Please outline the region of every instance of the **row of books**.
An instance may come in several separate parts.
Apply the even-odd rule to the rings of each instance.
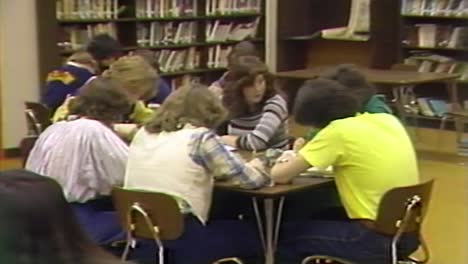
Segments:
[[[206,0],[206,15],[223,15],[227,14],[246,13],[261,13],[261,0]]]
[[[418,108],[418,113],[424,116],[433,117],[443,117],[449,112],[451,108],[451,104],[444,100],[427,97],[421,97],[416,100]]]
[[[136,17],[139,18],[176,17],[193,16],[197,16],[197,6],[198,0],[136,0]]]
[[[98,24],[90,24],[82,26],[74,26],[62,27],[61,30],[59,39],[58,46],[65,50],[78,50],[84,48],[87,43],[96,35],[106,33],[116,38],[117,38],[116,28],[115,23],[102,23]]]
[[[56,0],[56,15],[57,19],[113,19],[118,18],[119,13],[123,10],[119,6],[118,0]]]
[[[458,61],[450,57],[440,55],[436,54],[429,54],[424,54],[414,55],[405,59],[405,64],[413,65],[417,68],[419,72],[424,72],[447,73],[455,73],[460,75],[459,81],[468,81],[468,62],[462,61]]]
[[[201,67],[201,52],[194,47],[185,49],[171,50],[168,49],[157,51],[156,55],[160,68],[161,72],[165,73],[174,72],[185,70],[191,70],[196,69]]]
[[[215,45],[217,46],[211,47],[208,50],[208,58],[207,67],[210,68],[226,68],[228,65],[228,57],[232,50],[232,46],[228,46],[224,47],[220,45]]]
[[[207,43],[208,42],[212,41],[217,42],[231,40],[237,41],[241,41],[250,38],[254,38],[257,34],[260,18],[256,18],[253,22],[244,23],[224,22],[220,20],[212,21],[214,22],[207,23],[205,35]]]
[[[402,8],[401,12],[405,15],[411,15],[434,16],[468,16],[468,1],[464,0],[402,0]]]
[[[137,25],[137,44],[142,47],[152,46],[157,45],[178,44],[187,43],[192,43],[196,41],[197,33],[197,22],[152,22],[150,23],[141,23]]]
[[[405,44],[412,46],[424,47],[431,48],[439,47],[446,48],[468,48],[468,27],[454,27],[445,25],[429,24],[415,24],[417,25],[410,26],[406,28],[406,37]]]

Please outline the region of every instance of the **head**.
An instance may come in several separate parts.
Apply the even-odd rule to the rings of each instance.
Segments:
[[[254,44],[248,41],[242,41],[233,46],[232,51],[229,53],[228,58],[228,68],[230,69],[232,65],[236,63],[237,59],[244,56],[251,56],[258,57],[258,53]]]
[[[129,113],[131,108],[131,102],[128,98],[126,91],[120,84],[114,81],[100,77],[98,77],[79,90],[78,96],[76,98],[70,106],[70,114],[75,115],[84,116],[88,118],[97,120],[109,124],[122,121],[125,115]]]
[[[158,62],[156,54],[154,51],[147,49],[138,49],[133,51],[128,55],[135,56],[139,56],[142,58],[150,65],[159,73],[160,71],[160,66]]]
[[[122,47],[120,43],[114,38],[108,34],[99,34],[91,39],[87,46],[87,50],[94,58],[99,64],[102,70],[106,69],[121,55],[122,51]]]
[[[0,263],[40,264],[53,263],[73,264],[78,263],[96,263],[97,259],[108,260],[114,259],[93,244],[89,238],[83,233],[75,219],[74,214],[65,198],[60,185],[53,179],[24,170],[0,171]]]
[[[96,61],[91,54],[85,51],[78,51],[74,53],[68,58],[68,62],[72,62],[80,64],[85,66],[91,71],[94,73],[98,72],[98,65]]]
[[[239,57],[230,70],[229,75],[229,79],[226,83],[223,99],[225,105],[233,116],[241,116],[259,109],[266,100],[277,94],[274,84],[273,76],[269,71],[267,67],[258,57],[249,56]]]
[[[350,91],[338,82],[327,79],[319,78],[317,79],[309,80],[304,83],[297,93],[294,105],[294,117],[297,123],[307,126],[312,126],[318,128],[326,127],[329,123],[335,120],[355,116],[360,110],[359,101]]]
[[[357,67],[351,64],[341,64],[322,74],[320,77],[336,81],[355,94],[361,105],[364,106],[368,101],[376,92],[375,87],[368,82],[363,74],[359,71]]]
[[[151,133],[170,132],[182,129],[187,123],[197,127],[205,127],[211,129],[218,127],[225,119],[227,115],[227,112],[218,98],[205,86],[198,84],[191,84],[178,89],[169,96],[158,110],[158,114],[145,126],[146,130]]]
[[[109,66],[109,67],[102,75],[104,78],[112,80],[116,82],[126,90],[130,100],[134,102],[138,100],[143,100],[151,94],[153,98],[157,93],[155,86],[155,82],[159,77],[155,70],[142,57],[133,55],[131,56],[125,56],[120,58]]]

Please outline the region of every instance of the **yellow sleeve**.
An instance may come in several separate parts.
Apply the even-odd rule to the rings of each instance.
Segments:
[[[68,116],[69,112],[69,106],[70,102],[75,98],[73,97],[68,97],[63,104],[56,109],[52,118],[52,122],[55,123],[59,121],[66,120]]]
[[[329,126],[319,132],[315,138],[307,143],[299,152],[299,153],[311,166],[316,167],[321,170],[324,170],[328,167],[335,164],[340,156],[343,154],[343,147],[342,142],[339,131],[338,132],[336,128]]]
[[[153,117],[155,113],[152,109],[146,107],[144,103],[142,101],[138,101],[135,105],[133,113],[130,115],[130,119],[136,123],[139,124],[143,124],[151,120]]]

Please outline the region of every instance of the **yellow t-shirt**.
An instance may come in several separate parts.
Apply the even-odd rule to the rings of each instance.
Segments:
[[[141,101],[137,101],[135,104],[132,114],[129,117],[132,121],[138,124],[143,124],[151,120],[155,113],[152,109],[146,107],[144,103]],[[69,104],[73,98],[74,97],[70,97],[59,107],[57,109],[54,114],[52,118],[52,122],[57,122],[66,119],[69,113],[69,109],[68,108]]]
[[[329,166],[333,166],[335,174],[335,180],[341,201],[350,219],[376,219],[378,207],[381,199],[385,193],[392,188],[417,184],[419,180],[416,156],[412,143],[405,129],[397,118],[388,114],[373,114],[365,113],[352,117],[334,121],[318,133],[316,137],[304,146],[299,153],[310,165],[324,170]]]

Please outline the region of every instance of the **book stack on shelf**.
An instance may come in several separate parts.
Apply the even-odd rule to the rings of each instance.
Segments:
[[[468,27],[464,26],[438,25],[439,24],[417,24],[413,25],[409,25],[406,29],[406,37],[403,43],[411,48],[431,48],[468,50]]]
[[[468,1],[462,0],[402,0],[402,14],[409,16],[448,16],[459,17],[468,16]]]
[[[468,81],[468,62],[464,61],[458,61],[451,57],[430,53],[419,53],[411,56],[405,59],[404,63],[408,65],[412,65],[416,67],[419,72],[424,72],[447,73],[454,73],[460,75],[459,80],[460,81],[464,82]]]
[[[419,114],[426,117],[430,117],[441,118],[447,115],[447,114],[451,109],[451,104],[446,101],[446,100],[428,97],[421,97],[417,99],[417,104],[419,112],[418,114]]]
[[[89,40],[97,34],[108,33],[120,41],[126,51],[142,48],[149,49],[156,51],[162,75],[169,79],[173,83],[179,83],[189,80],[202,80],[206,83],[216,80],[227,67],[227,57],[233,45],[244,40],[252,40],[258,48],[260,54],[264,53],[264,0],[53,0],[56,4],[56,19],[58,31],[58,45],[61,49],[60,54],[65,57],[77,50],[83,49]],[[186,78],[186,74],[192,75]],[[171,79],[179,79],[174,82]]]

